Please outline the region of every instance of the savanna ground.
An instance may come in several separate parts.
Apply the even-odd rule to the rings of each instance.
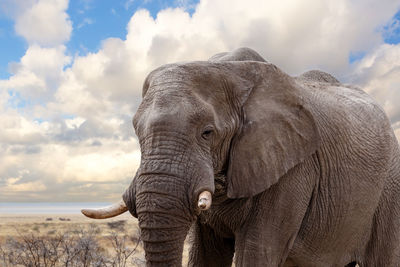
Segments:
[[[93,220],[80,215],[12,215],[0,214],[0,267],[18,266],[41,267],[59,266],[72,267],[78,266],[91,267],[114,267],[145,266],[143,248],[136,219],[127,214],[114,218],[103,220]],[[187,247],[186,245],[183,257],[183,265],[187,264]]]
[[[144,253],[136,219],[127,213],[115,218],[103,220],[95,220],[87,218],[82,215],[14,215],[0,214],[0,267],[24,266],[29,267],[56,267],[60,266],[69,267],[118,267],[145,266]],[[188,246],[186,242],[183,257],[183,266],[187,266],[188,256]]]

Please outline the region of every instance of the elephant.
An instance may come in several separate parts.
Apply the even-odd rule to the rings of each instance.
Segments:
[[[322,71],[312,70],[298,76],[290,76],[249,48],[240,48],[230,52],[217,54],[206,61],[184,62],[164,65],[151,72],[144,81],[141,103],[133,119],[133,125],[140,144],[141,162],[134,178],[119,203],[99,210],[81,210],[85,215],[94,218],[108,218],[129,211],[138,220],[144,247],[147,266],[181,266],[185,237],[190,236],[189,266],[231,266],[233,262],[238,266],[400,266],[400,160],[399,145],[389,120],[383,109],[366,93],[357,87],[340,83],[335,77]]]

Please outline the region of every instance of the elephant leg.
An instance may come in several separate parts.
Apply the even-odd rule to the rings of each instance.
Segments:
[[[219,235],[210,227],[197,221],[193,227],[192,231],[192,245],[190,251],[189,258],[189,262],[188,266],[205,267],[224,267],[231,266],[232,264],[234,252],[234,238],[224,238]]]
[[[253,204],[245,223],[235,233],[235,262],[237,267],[258,266],[285,266],[287,260],[290,256],[293,265],[308,266],[319,266],[309,261],[298,258],[303,255],[303,250],[293,248],[305,216],[310,204],[312,201],[313,192],[318,175],[312,168],[314,161],[309,160],[291,169],[286,176],[282,177],[280,181],[269,189],[253,198]],[[299,262],[304,262],[307,264],[299,264]]]
[[[244,224],[240,230],[235,233],[235,263],[237,267],[258,266],[297,266],[297,261],[287,261],[288,257],[298,233],[306,208],[298,206],[294,203],[290,204],[297,209],[291,210],[288,206],[284,207],[279,204],[282,212],[271,212],[267,213],[261,212],[252,212],[252,217]],[[261,196],[259,201],[266,202]],[[297,212],[295,217],[292,215]],[[307,265],[310,266],[317,266],[315,265]]]
[[[267,240],[262,237],[263,236],[258,235],[256,231],[247,232],[245,235],[240,234],[236,236],[235,258],[235,262],[236,266],[240,267],[253,266],[298,266],[296,265],[289,265],[286,263],[286,259],[289,252],[290,248],[294,241],[295,237],[295,233],[285,241],[277,240],[277,238],[271,236],[271,242],[266,242]],[[284,248],[278,248],[280,244],[284,242],[286,243]]]

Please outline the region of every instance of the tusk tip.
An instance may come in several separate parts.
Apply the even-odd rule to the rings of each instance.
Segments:
[[[208,205],[208,200],[204,198],[203,198],[201,199],[200,199],[198,203],[198,207],[202,210],[206,210]]]
[[[81,213],[87,217],[92,218],[94,218],[93,213],[90,209],[81,209]]]
[[[211,206],[211,202],[212,197],[210,192],[206,191],[203,191],[199,196],[198,204],[198,208],[201,210],[208,210]]]
[[[121,199],[121,201],[108,207],[96,209],[81,209],[81,213],[86,216],[90,218],[97,219],[105,219],[117,216],[127,211],[128,211],[128,209],[124,202]]]

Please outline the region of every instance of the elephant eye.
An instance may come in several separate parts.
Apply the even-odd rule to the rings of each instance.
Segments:
[[[202,136],[203,139],[208,140],[211,138],[213,131],[212,129],[207,129],[203,131]]]

